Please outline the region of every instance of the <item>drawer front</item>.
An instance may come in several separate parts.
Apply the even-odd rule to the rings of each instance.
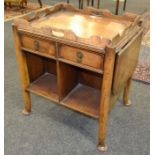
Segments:
[[[75,48],[66,46],[61,46],[60,51],[60,57],[67,60],[72,61],[76,63],[77,63],[89,66],[94,68],[103,70],[103,56],[93,53],[92,53],[88,51]]]
[[[38,38],[32,37],[26,35],[22,35],[21,37],[21,41],[22,47],[27,48],[25,49],[31,50],[37,52],[44,53],[50,55],[56,55],[55,52],[56,54],[55,50],[55,46],[54,42],[46,41],[48,40],[43,40]]]

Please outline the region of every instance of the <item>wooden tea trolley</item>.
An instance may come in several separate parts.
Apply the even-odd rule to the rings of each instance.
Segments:
[[[106,126],[107,126],[108,114],[114,104],[120,95],[122,91],[124,92],[123,99],[125,105],[131,105],[128,98],[132,75],[136,66],[138,58],[143,30],[141,17],[138,15],[127,13],[121,16],[116,16],[112,14],[107,10],[99,10],[89,7],[82,10],[76,9],[71,4],[59,3],[53,7],[42,10],[31,16],[26,15],[21,18],[13,20],[13,30],[16,50],[17,60],[18,60],[25,102],[25,108],[23,112],[26,115],[30,113],[31,109],[30,92],[44,97],[66,107],[87,115],[97,118],[99,121],[98,144],[98,149],[103,151],[107,149],[105,142]]]

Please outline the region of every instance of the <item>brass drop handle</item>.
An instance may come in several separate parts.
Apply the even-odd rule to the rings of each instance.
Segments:
[[[82,52],[78,51],[76,54],[77,58],[77,62],[80,63],[81,63],[83,56],[84,56]]]
[[[39,41],[36,41],[35,39],[34,44],[34,49],[37,51],[39,51],[40,45]]]

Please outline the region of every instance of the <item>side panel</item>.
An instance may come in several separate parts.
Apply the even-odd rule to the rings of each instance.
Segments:
[[[138,59],[140,48],[141,43],[142,33],[140,33],[134,37],[121,51],[117,54],[115,63],[114,74],[112,88],[112,93],[115,94],[119,92],[124,86],[127,81],[132,75],[134,71],[138,61]]]

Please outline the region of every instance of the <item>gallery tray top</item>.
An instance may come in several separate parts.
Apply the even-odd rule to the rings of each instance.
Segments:
[[[120,44],[124,39],[128,40],[136,34],[140,29],[142,24],[141,17],[138,15],[130,13],[126,13],[121,16],[117,16],[113,15],[110,11],[106,10],[99,10],[89,7],[83,10],[75,9],[72,5],[64,3],[59,3],[53,7],[46,8],[41,11],[37,12],[32,16],[27,15],[20,18],[14,20],[14,25],[17,25],[19,30],[50,37],[54,39],[57,39],[74,42],[81,44],[89,45],[98,48],[103,49],[107,46],[112,46]]]

